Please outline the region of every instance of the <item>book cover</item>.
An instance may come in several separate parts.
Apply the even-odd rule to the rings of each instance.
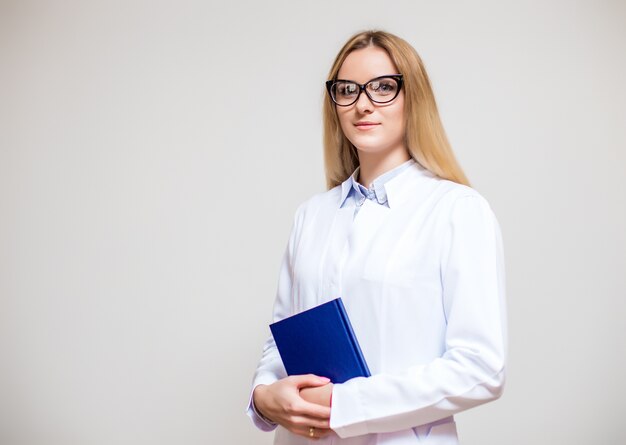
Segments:
[[[352,378],[361,376],[368,377],[370,373],[342,302],[341,297],[284,319],[270,325],[271,331],[288,375],[313,374],[328,378],[334,383],[342,383]]]

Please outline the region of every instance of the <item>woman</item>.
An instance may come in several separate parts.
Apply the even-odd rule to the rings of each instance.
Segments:
[[[299,206],[281,268],[274,313],[275,321],[341,296],[372,375],[334,385],[322,376],[307,375],[287,377],[272,337],[267,341],[253,383],[249,414],[257,426],[265,431],[277,428],[275,444],[303,444],[312,439],[331,444],[458,444],[453,414],[498,398],[503,389],[506,336],[503,253],[499,224],[485,199],[469,186],[449,147],[426,72],[418,55],[407,42],[389,33],[374,31],[355,34],[340,51],[330,72],[324,109],[325,157],[328,191],[314,196]]]

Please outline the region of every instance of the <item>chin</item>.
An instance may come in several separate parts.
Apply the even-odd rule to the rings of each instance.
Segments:
[[[356,150],[370,153],[382,151],[385,151],[385,149],[380,147],[383,147],[382,141],[370,140],[358,140],[361,138],[356,138],[350,142],[358,149]]]
[[[391,148],[382,146],[379,144],[373,144],[361,144],[360,145],[354,144],[358,151],[367,154],[374,154],[391,153]]]

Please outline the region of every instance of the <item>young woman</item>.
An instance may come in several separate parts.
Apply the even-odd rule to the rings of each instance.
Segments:
[[[417,53],[407,42],[389,33],[375,31],[356,34],[341,49],[330,72],[324,114],[326,176],[329,190],[314,196],[299,206],[281,268],[273,318],[276,321],[341,296],[372,375],[333,385],[321,375],[287,376],[272,337],[266,343],[255,375],[248,413],[257,426],[266,431],[277,429],[274,443],[294,445],[316,440],[330,444],[458,444],[454,414],[500,397],[503,388],[506,341],[506,325],[503,253],[499,225],[487,201],[470,187],[455,159],[443,130],[427,74]]]

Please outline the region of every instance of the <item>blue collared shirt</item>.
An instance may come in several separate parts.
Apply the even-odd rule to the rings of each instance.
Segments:
[[[356,168],[352,175],[342,183],[342,191],[340,207],[344,207],[353,203],[355,207],[354,217],[355,217],[367,198],[368,199],[384,206],[389,207],[385,185],[390,180],[415,163],[414,159],[410,159],[389,171],[377,177],[368,188],[359,183],[356,179],[360,170],[360,166]]]

